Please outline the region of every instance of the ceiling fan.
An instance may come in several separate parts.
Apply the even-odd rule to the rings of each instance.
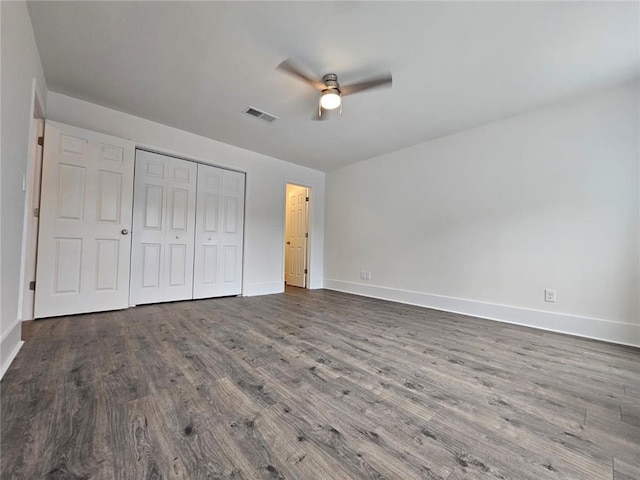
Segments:
[[[342,115],[342,97],[356,93],[380,87],[391,86],[392,82],[392,76],[390,72],[384,73],[359,82],[344,86],[339,85],[337,74],[329,73],[324,75],[321,80],[315,80],[307,74],[289,58],[278,65],[277,69],[292,75],[308,83],[321,92],[318,105],[318,115],[315,119],[323,119],[322,114],[324,110],[333,110],[339,107]]]

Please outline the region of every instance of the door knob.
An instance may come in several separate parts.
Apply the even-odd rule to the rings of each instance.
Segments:
[[[289,245],[292,243],[289,241],[287,241],[286,244]]]
[[[129,230],[127,229],[122,229],[121,232],[122,235],[127,235],[129,232]]]

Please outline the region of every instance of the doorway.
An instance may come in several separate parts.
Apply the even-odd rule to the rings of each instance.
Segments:
[[[293,286],[303,288],[308,288],[309,264],[309,246],[310,240],[309,235],[310,187],[287,183],[285,199],[285,268],[284,277],[286,286]]]

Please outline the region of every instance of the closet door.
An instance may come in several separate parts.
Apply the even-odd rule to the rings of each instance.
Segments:
[[[133,242],[130,303],[134,305],[188,299],[192,299],[197,168],[195,163],[154,153],[138,150],[136,154],[133,226]]]
[[[244,222],[244,200],[245,174],[205,165],[198,165],[198,184],[193,298],[207,298],[220,296],[239,295],[242,291],[243,228]]]
[[[129,270],[131,239],[131,207],[133,184],[134,143],[126,140],[66,125],[46,121],[42,179],[35,301],[35,318],[127,308],[129,292]]]

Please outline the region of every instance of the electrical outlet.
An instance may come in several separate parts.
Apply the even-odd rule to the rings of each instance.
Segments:
[[[556,290],[552,289],[545,289],[544,294],[545,292],[545,301],[548,302],[556,302]]]
[[[371,280],[371,272],[365,271],[361,271],[360,274],[360,279],[363,280]]]
[[[366,280],[371,280],[371,272],[368,272],[367,270],[366,275]]]

